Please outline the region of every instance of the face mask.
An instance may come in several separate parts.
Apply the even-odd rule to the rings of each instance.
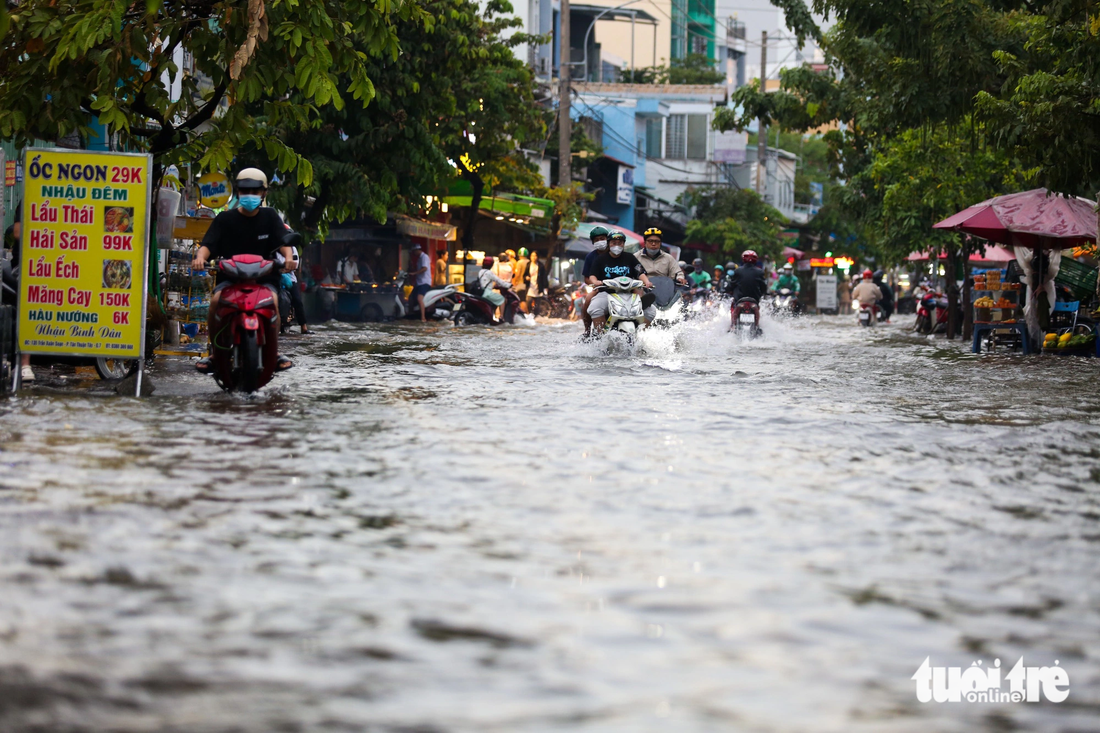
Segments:
[[[608,246],[606,241],[601,240],[593,243],[594,248],[599,251],[605,251]]]
[[[624,251],[624,245],[611,245],[610,250],[611,254],[618,256]]]
[[[651,256],[655,256],[661,251],[661,247],[658,245],[657,247],[653,247],[647,246],[646,249],[647,253]]]
[[[254,211],[262,204],[262,197],[259,195],[241,195],[239,198],[240,206],[247,211]]]

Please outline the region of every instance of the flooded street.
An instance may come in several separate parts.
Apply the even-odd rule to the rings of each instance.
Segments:
[[[254,399],[225,395],[179,360],[162,360],[152,374],[158,391],[142,401],[74,387],[39,386],[0,404],[0,731],[236,732],[301,731],[1080,731],[1100,729],[1100,360],[970,355],[962,345],[912,336],[906,316],[893,326],[861,331],[850,317],[765,324],[765,339],[741,344],[719,320],[645,335],[644,353],[617,357],[578,342],[579,324],[551,323],[503,328],[333,324],[285,346],[298,365]],[[918,703],[911,677],[929,655],[932,665],[966,667],[977,661],[1063,667],[1071,683],[1065,703]]]

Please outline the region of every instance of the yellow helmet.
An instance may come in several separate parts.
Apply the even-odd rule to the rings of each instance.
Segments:
[[[663,237],[663,232],[658,228],[654,227],[650,227],[643,232],[643,237],[655,236],[659,237]]]

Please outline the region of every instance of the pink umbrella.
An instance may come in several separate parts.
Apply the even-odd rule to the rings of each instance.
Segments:
[[[792,247],[786,246],[783,251],[783,258],[787,259],[791,257],[795,257],[796,259],[800,260],[805,258],[805,252]]]
[[[1003,244],[1042,249],[1061,249],[1095,241],[1097,236],[1096,202],[1077,197],[1066,197],[1050,193],[1043,188],[1018,193],[995,197],[972,206],[934,225],[938,229],[952,229]]]

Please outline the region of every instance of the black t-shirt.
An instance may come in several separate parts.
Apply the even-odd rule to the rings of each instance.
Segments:
[[[633,254],[624,252],[617,257],[613,257],[609,252],[603,252],[594,262],[591,269],[591,275],[601,280],[613,279],[624,276],[635,278],[645,272],[644,268]]]
[[[223,212],[215,218],[202,241],[202,246],[207,247],[211,254],[211,258],[228,258],[236,255],[249,254],[272,259],[274,251],[281,247],[288,230],[274,209],[269,207],[261,207],[255,216],[246,216],[236,209]]]
[[[726,293],[734,296],[735,301],[745,298],[751,298],[758,301],[766,294],[768,286],[766,276],[762,268],[754,265],[745,265],[735,271],[726,286]]]

